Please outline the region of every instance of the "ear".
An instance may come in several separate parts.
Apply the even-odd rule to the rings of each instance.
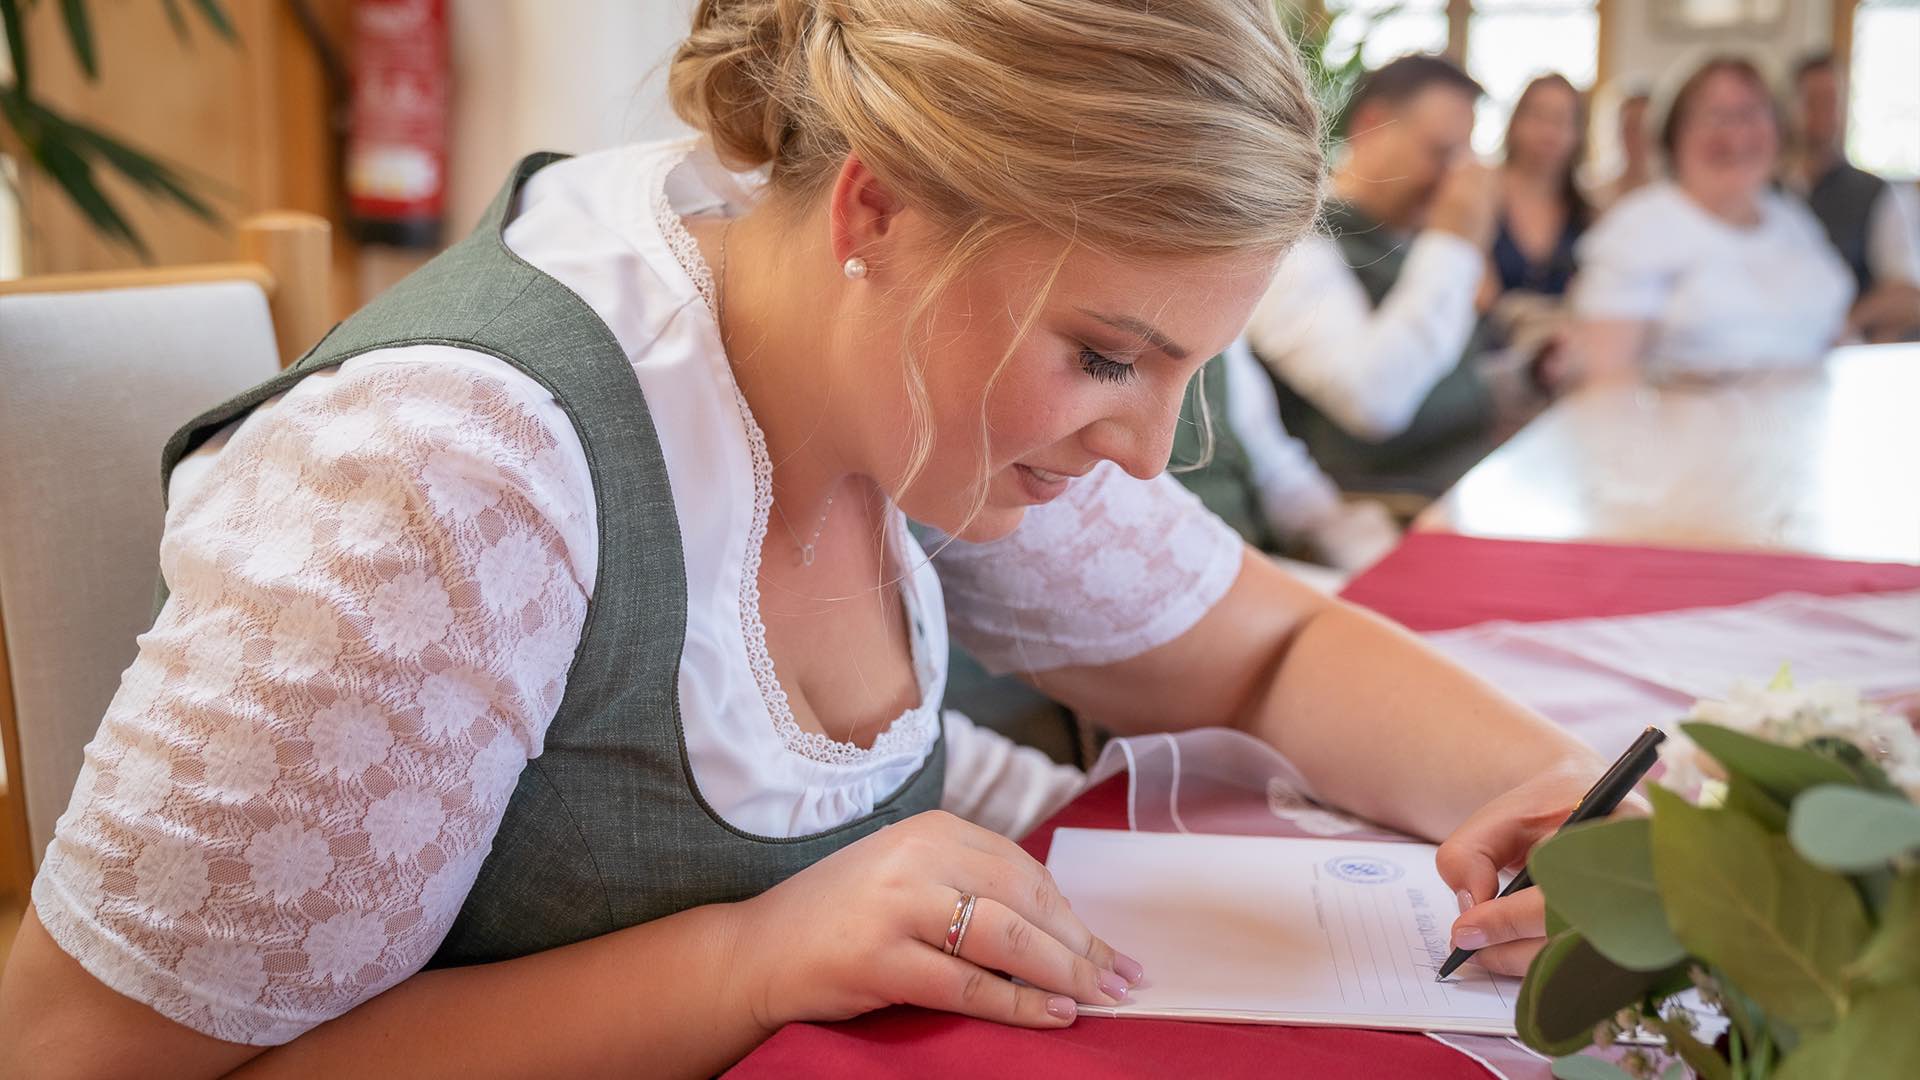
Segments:
[[[837,263],[856,255],[877,263],[876,252],[884,247],[884,241],[895,228],[904,204],[857,156],[849,154],[838,173],[830,194],[829,211],[830,248]]]

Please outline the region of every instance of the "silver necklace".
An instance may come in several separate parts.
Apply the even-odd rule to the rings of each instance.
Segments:
[[[816,560],[817,550],[816,545],[825,528],[831,513],[833,496],[829,494],[816,528],[808,539],[802,540],[777,502],[771,503],[782,524],[798,549],[802,567],[811,567]],[[728,218],[723,226],[720,242],[719,270],[715,286],[715,309],[716,323],[724,340],[724,324],[725,288],[730,234],[734,219]]]

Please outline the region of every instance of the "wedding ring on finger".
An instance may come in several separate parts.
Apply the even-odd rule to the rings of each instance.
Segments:
[[[956,903],[945,941],[944,950],[947,955],[958,956],[973,915],[977,898],[972,894],[962,893]]]

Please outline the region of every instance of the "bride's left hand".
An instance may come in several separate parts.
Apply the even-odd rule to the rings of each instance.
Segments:
[[[1545,943],[1545,905],[1540,888],[1525,889],[1509,897],[1498,899],[1500,870],[1522,868],[1531,849],[1557,830],[1603,769],[1591,761],[1581,760],[1548,770],[1488,802],[1461,824],[1437,850],[1437,867],[1441,876],[1455,891],[1463,912],[1452,926],[1451,946],[1477,950],[1472,961],[1498,974],[1521,975]],[[1645,813],[1645,803],[1631,795],[1621,810],[1627,813]]]

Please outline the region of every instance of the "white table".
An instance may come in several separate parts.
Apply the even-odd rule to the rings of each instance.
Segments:
[[[1770,550],[1844,559],[1920,563],[1920,344],[1839,348],[1819,368],[1691,384],[1601,387],[1577,392],[1555,404],[1477,466],[1420,517],[1417,527],[1485,537],[1626,542],[1667,546]]]

